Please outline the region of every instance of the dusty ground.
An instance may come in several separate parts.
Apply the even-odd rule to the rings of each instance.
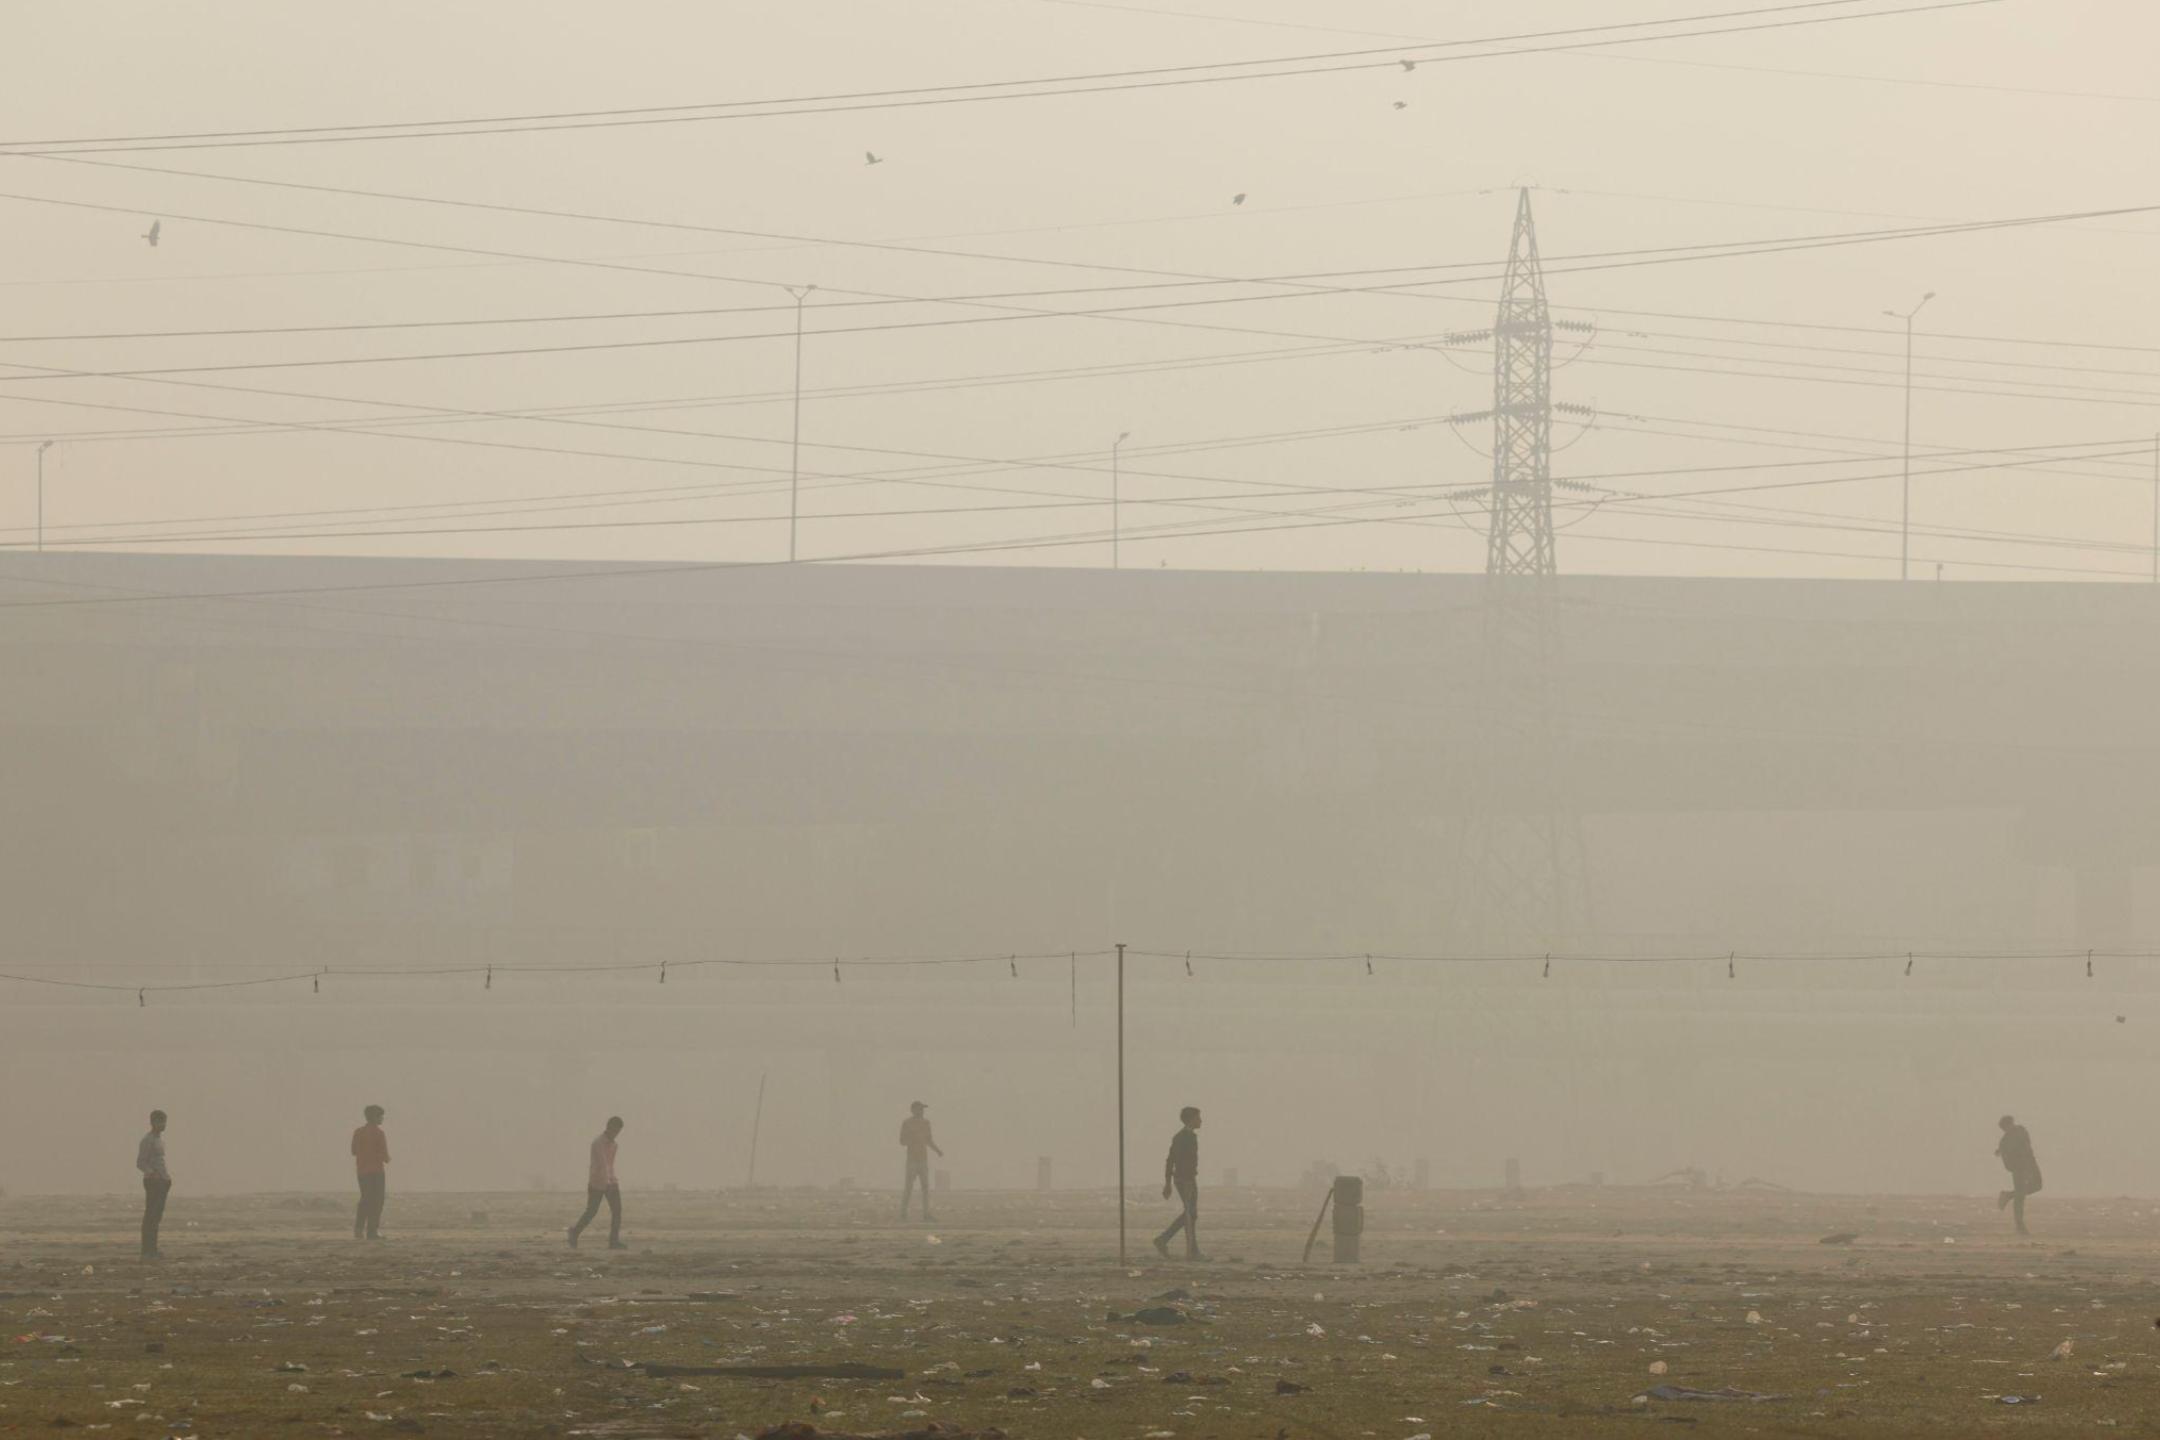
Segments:
[[[166,1226],[168,1263],[146,1269],[133,1259],[135,1205],[119,1199],[0,1199],[0,1434],[101,1428],[129,1436],[370,1435],[751,1436],[788,1419],[840,1434],[995,1427],[1015,1437],[1382,1437],[1719,1433],[1849,1435],[2160,1431],[2160,1203],[2035,1200],[2036,1241],[2019,1244],[1991,1202],[1565,1188],[1509,1201],[1490,1193],[1372,1194],[1362,1267],[1296,1264],[1317,1197],[1252,1189],[1206,1196],[1210,1265],[1158,1264],[1144,1242],[1165,1208],[1135,1197],[1133,1266],[1115,1264],[1115,1205],[1101,1194],[954,1194],[933,1226],[892,1224],[887,1197],[854,1193],[630,1194],[627,1253],[566,1249],[561,1232],[581,1197],[391,1195],[385,1244],[354,1245],[345,1197],[198,1198],[176,1191]],[[692,1365],[855,1362],[901,1369],[905,1378],[863,1381],[647,1375],[622,1361]],[[1761,1401],[1636,1400],[1658,1383],[1776,1395]],[[1108,1317],[1165,1302],[1185,1311],[1184,1323],[1148,1324]]]

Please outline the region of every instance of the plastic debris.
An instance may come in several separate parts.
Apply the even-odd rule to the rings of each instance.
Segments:
[[[1760,1403],[1787,1399],[1787,1396],[1747,1391],[1728,1386],[1715,1390],[1706,1390],[1669,1384],[1653,1387],[1637,1398],[1663,1401]]]

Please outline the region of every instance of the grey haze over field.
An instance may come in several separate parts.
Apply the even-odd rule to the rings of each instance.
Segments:
[[[12,1197],[126,1189],[142,1114],[165,1108],[176,1204],[239,1191],[343,1190],[362,1104],[389,1109],[391,1233],[406,1190],[584,1189],[592,1134],[618,1113],[625,1189],[700,1188],[763,1184],[898,1186],[894,1126],[922,1098],[960,1190],[1116,1183],[1117,944],[1128,945],[1125,1084],[1136,1195],[1181,1105],[1206,1109],[1203,1183],[1293,1184],[1312,1164],[1426,1166],[1435,1187],[1647,1182],[1680,1169],[1820,1191],[1995,1193],[1997,1115],[2030,1122],[2055,1195],[2156,1193],[2160,1156],[2122,1140],[2151,1081],[2160,931],[2160,299],[2154,7],[2126,0],[1097,2],[1093,0],[177,7],[76,0],[16,15],[0,67],[0,783],[12,801],[0,830],[2,1185]],[[1550,423],[1550,471],[1500,477],[1551,517],[1555,575],[1487,579],[1495,412]],[[1496,393],[1493,326],[1521,206],[1534,216],[1551,327],[1533,307],[1524,230],[1501,345],[1527,368]],[[1911,581],[1898,582],[1909,401]]]

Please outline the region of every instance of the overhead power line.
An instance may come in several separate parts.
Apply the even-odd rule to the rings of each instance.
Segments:
[[[629,565],[603,565],[534,573],[463,575],[420,580],[346,582],[328,585],[274,586],[232,590],[88,596],[0,602],[0,610],[105,607],[175,601],[238,600],[334,594],[460,589],[530,583],[755,570],[792,562],[778,561],[698,562]],[[996,553],[1018,553],[1103,543],[1108,531],[1099,530],[1023,539],[890,548],[822,557],[824,563],[899,560]],[[1374,523],[1371,517],[1330,515],[1319,518],[1293,515],[1253,525],[1205,527],[1208,522],[1194,522],[1188,527],[1163,527],[1161,533],[1185,539]],[[1757,485],[1712,487],[1639,498],[1664,501],[1801,488],[1885,478],[1880,476],[1776,481]],[[1555,501],[1555,509],[1593,507],[1614,501],[1607,497],[1596,500]],[[2069,568],[1993,562],[1994,568],[2057,570]],[[1944,468],[1931,473],[1950,473],[1958,469],[2011,469],[2021,462],[1998,465]],[[2150,453],[2147,445],[2122,454]],[[1361,501],[1368,506],[1398,501]],[[1437,512],[1424,518],[1446,518]],[[2140,573],[2079,571],[2083,573]]]
[[[1434,285],[1484,284],[1500,275],[1488,262],[1446,262],[1435,264],[1377,267],[1237,279],[1209,279],[977,296],[933,297],[877,297],[884,302],[983,305],[1006,313],[988,317],[962,317],[826,327],[809,332],[813,337],[937,329],[1023,319],[1127,319],[1152,317],[1156,312],[1306,298],[1312,294],[1434,297],[1422,293]],[[1657,247],[1553,257],[1546,267],[1548,276],[1754,256],[2033,227],[2104,216],[2160,213],[2159,204],[1950,224]],[[790,330],[453,351],[139,368],[85,373],[114,378],[253,370],[431,362],[674,347],[794,338]],[[1002,303],[1014,299],[1235,285],[1295,283],[1301,287],[1284,294],[1219,296],[1073,309],[1022,309]],[[122,207],[0,192],[0,198],[132,214]],[[1408,276],[1412,278],[1371,285],[1327,284],[1317,292],[1303,287],[1310,282],[1336,282],[1374,276]],[[1200,325],[1192,328],[1217,328],[1311,340],[1341,341],[1345,337]],[[1429,272],[1478,268],[1480,272],[1423,279]],[[436,249],[430,242],[384,241]]]
[[[750,100],[382,122],[369,124],[0,141],[0,153],[54,151],[73,153],[260,147],[683,124],[974,103],[1182,87],[1394,68],[1413,55],[1417,64],[1436,64],[1681,39],[1743,34],[1972,8],[2000,0],[1940,0],[1864,9],[1876,0],[1805,0],[1799,3],[1375,48],[1126,70]]]

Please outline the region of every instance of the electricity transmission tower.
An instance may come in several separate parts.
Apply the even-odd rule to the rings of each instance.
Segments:
[[[1555,594],[1557,569],[1553,523],[1551,459],[1553,336],[1528,189],[1520,197],[1496,322],[1490,333],[1494,349],[1493,437],[1483,629],[1483,716],[1470,794],[1461,900],[1467,932],[1481,944],[1561,948],[1589,933],[1589,889],[1580,820],[1561,791],[1563,750],[1554,682],[1561,648]]]
[[[1551,371],[1554,331],[1547,304],[1529,190],[1521,191],[1493,339],[1494,348],[1493,463],[1486,574],[1495,582],[1523,576],[1542,583],[1557,574],[1551,508]]]

